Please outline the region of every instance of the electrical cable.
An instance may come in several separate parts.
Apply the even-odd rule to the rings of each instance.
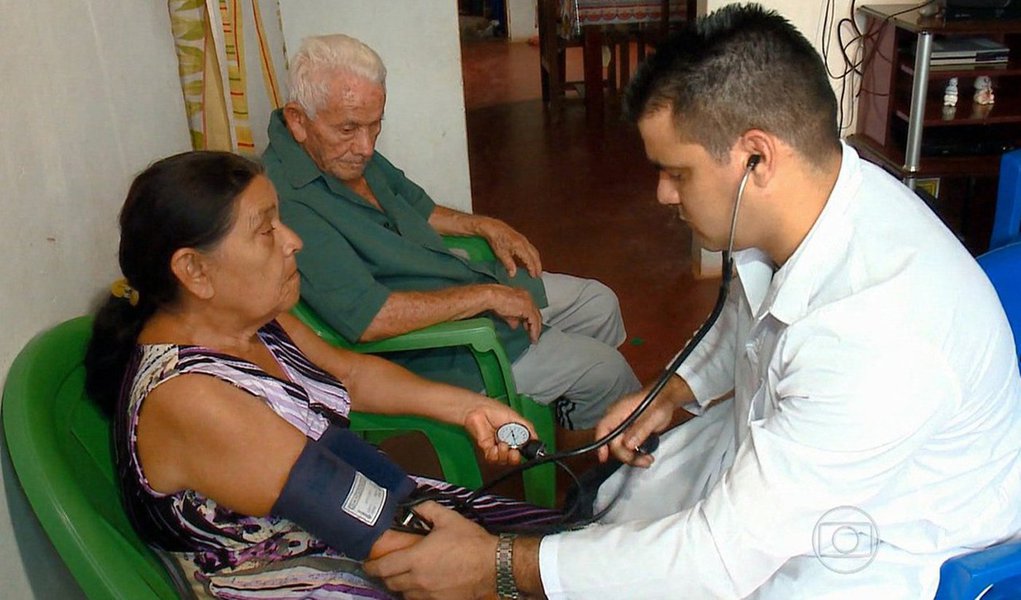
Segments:
[[[890,94],[873,92],[864,88],[863,78],[865,69],[877,56],[892,64],[894,57],[887,57],[881,52],[878,44],[872,44],[868,51],[865,50],[866,42],[876,40],[882,33],[889,22],[896,17],[935,3],[938,0],[926,0],[885,16],[878,24],[863,33],[854,19],[857,0],[851,0],[849,15],[835,22],[836,42],[844,63],[844,71],[838,74],[830,69],[828,59],[833,38],[829,33],[835,10],[834,0],[827,0],[824,10],[821,43],[825,66],[829,77],[841,83],[838,98],[838,125],[840,132],[848,129],[851,125],[856,107],[855,101],[864,91],[879,96],[886,96]],[[845,42],[844,33],[848,28],[853,34]],[[853,56],[847,52],[852,46],[856,48]],[[857,90],[855,86],[854,75],[857,75]]]

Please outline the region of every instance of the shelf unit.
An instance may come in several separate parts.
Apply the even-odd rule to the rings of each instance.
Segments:
[[[858,126],[852,142],[906,180],[922,177],[969,174],[980,176],[996,176],[1000,151],[969,156],[967,151],[943,156],[923,155],[923,135],[953,136],[955,128],[978,145],[997,138],[1021,146],[1021,20],[987,21],[949,21],[919,15],[917,9],[901,13],[912,5],[872,5],[858,9],[866,18],[865,66],[859,103]],[[1003,67],[933,67],[928,64],[934,35],[983,35],[1012,47],[1012,60]],[[973,80],[982,74],[992,78],[997,101],[991,106],[972,105]],[[952,116],[945,115],[942,104],[944,87],[952,76],[959,79],[959,101]],[[990,134],[984,138],[975,132]]]
[[[947,21],[940,16],[924,17],[910,4],[881,4],[861,7],[857,10],[865,17],[862,86],[858,101],[857,130],[848,140],[864,157],[879,164],[914,188],[924,179],[965,178],[967,194],[975,195],[976,186],[995,189],[1000,157],[1004,150],[1021,146],[1021,20]],[[1011,49],[1009,63],[1001,66],[932,66],[929,61],[935,36],[982,36],[1004,44]],[[984,106],[973,103],[974,80],[982,74],[992,79],[996,103]],[[959,94],[956,109],[945,111],[942,101],[945,87],[951,77],[957,77]],[[977,206],[972,202],[966,209],[973,212]]]

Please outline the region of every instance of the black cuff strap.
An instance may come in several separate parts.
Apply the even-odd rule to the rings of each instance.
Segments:
[[[336,550],[354,559],[363,560],[367,557],[373,544],[392,524],[397,504],[407,496],[406,490],[411,479],[391,477],[392,488],[381,485],[343,460],[322,440],[309,440],[292,468],[287,481],[271,511],[272,515],[289,519],[324,541]],[[380,461],[391,462],[381,453],[372,449]],[[360,444],[352,447],[360,449],[365,442],[356,438]]]

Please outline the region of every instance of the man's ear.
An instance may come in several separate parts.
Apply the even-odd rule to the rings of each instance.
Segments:
[[[310,120],[302,107],[297,102],[287,102],[283,108],[283,116],[285,123],[296,142],[300,144],[304,143],[308,136],[308,129],[310,125]]]
[[[771,179],[777,155],[776,139],[771,135],[759,129],[752,129],[745,132],[735,145],[732,151],[737,153],[741,165],[747,165],[750,157],[758,156],[753,173],[754,177],[762,184]]]
[[[203,300],[209,300],[215,295],[215,291],[210,271],[207,257],[193,248],[180,248],[172,255],[170,263],[171,269],[183,288],[193,296]]]

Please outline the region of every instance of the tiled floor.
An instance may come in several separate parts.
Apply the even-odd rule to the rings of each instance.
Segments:
[[[717,280],[699,281],[692,276],[690,253],[691,236],[688,228],[678,221],[675,213],[655,202],[656,173],[647,163],[635,128],[620,121],[619,112],[611,107],[602,127],[587,125],[581,100],[568,101],[562,115],[553,119],[544,110],[540,99],[538,49],[525,43],[473,42],[462,46],[471,177],[475,212],[502,218],[528,236],[542,254],[544,269],[600,279],[618,293],[630,340],[621,348],[643,383],[653,380],[708,314],[716,294]],[[421,456],[420,441],[413,438],[387,447],[400,460]],[[558,443],[574,447],[583,441],[578,435],[562,435]],[[568,78],[574,70],[580,73],[580,54],[568,57]],[[420,461],[407,467],[420,472],[434,469]],[[514,485],[500,489],[506,493],[517,493]],[[583,459],[577,465],[591,464]]]

